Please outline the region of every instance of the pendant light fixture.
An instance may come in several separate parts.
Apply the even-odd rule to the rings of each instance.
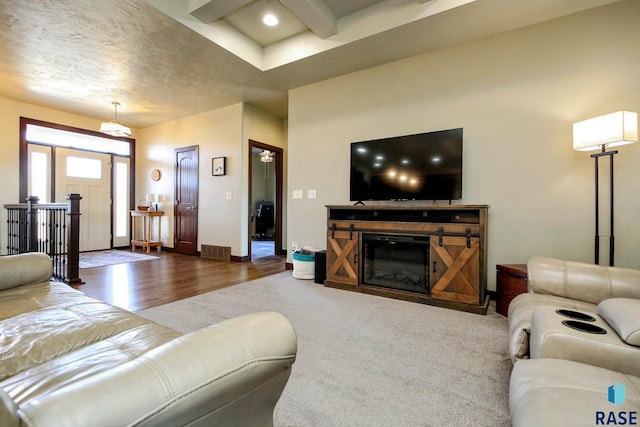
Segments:
[[[114,100],[112,103],[114,105],[115,113],[115,120],[110,121],[106,122],[102,122],[100,128],[100,132],[114,136],[123,137],[131,137],[131,132],[130,128],[117,121],[117,110],[120,103]]]
[[[268,150],[263,150],[260,154],[260,160],[265,163],[269,163],[274,161],[275,157],[275,153]]]

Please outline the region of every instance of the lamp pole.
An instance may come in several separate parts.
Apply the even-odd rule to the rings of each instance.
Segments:
[[[598,162],[600,157],[609,156],[610,162],[610,226],[609,249],[609,265],[614,267],[614,246],[615,242],[614,233],[614,167],[613,156],[619,152],[617,150],[606,152],[604,144],[602,147],[602,152],[593,154],[591,156],[595,162],[595,238],[594,263],[598,265],[600,260],[600,255],[599,250],[600,246],[599,225],[599,175]]]

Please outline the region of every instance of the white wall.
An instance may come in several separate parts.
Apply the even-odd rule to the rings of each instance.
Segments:
[[[289,91],[289,241],[326,248],[326,204],[349,204],[349,142],[459,127],[464,127],[463,204],[489,204],[488,289],[495,289],[495,264],[524,263],[532,255],[544,255],[589,262],[593,259],[594,211],[593,162],[588,153],[572,151],[572,123],[618,110],[640,111],[640,27],[636,22],[640,12],[640,2],[630,0],[459,46],[444,49]],[[636,220],[640,205],[637,168],[640,164],[640,144],[620,147],[616,159],[616,265],[640,268],[640,229]],[[305,190],[303,200],[291,200],[291,191]],[[317,200],[306,199],[307,189],[317,189]]]

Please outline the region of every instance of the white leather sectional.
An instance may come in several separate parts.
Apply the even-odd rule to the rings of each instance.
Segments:
[[[217,425],[268,426],[273,424],[273,410],[288,380],[297,352],[295,331],[289,321],[278,313],[264,312],[236,318],[184,335],[121,309],[88,297],[64,284],[49,281],[52,271],[49,256],[35,253],[0,257],[0,427],[29,426],[206,426]]]
[[[639,422],[640,402],[640,271],[616,267],[607,267],[534,256],[528,263],[528,292],[513,299],[508,312],[510,331],[509,349],[514,366],[510,383],[510,406],[512,425],[517,426],[570,426],[631,424]]]

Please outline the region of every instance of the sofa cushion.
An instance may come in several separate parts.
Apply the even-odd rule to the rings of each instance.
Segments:
[[[519,361],[515,365],[511,375],[509,391],[509,399],[511,422],[514,427],[543,426],[578,426],[597,425],[596,418],[599,412],[606,418],[610,411],[640,411],[640,377],[633,376],[602,368],[562,359],[532,359]],[[625,388],[625,402],[617,406],[607,400],[609,387],[617,383],[622,384]]]
[[[509,350],[513,364],[519,359],[525,359],[529,358],[529,339],[531,328],[531,323],[533,310],[537,307],[545,305],[555,306],[553,307],[571,309],[579,311],[596,313],[596,306],[592,304],[552,295],[540,294],[527,293],[516,296],[510,303],[508,311],[509,331]]]
[[[8,393],[17,406],[21,406],[31,401],[39,401],[49,394],[106,371],[108,371],[137,358],[147,352],[180,336],[180,333],[149,321],[144,324],[81,348],[23,371],[0,382],[0,388]]]
[[[18,413],[18,408],[17,406],[6,392],[0,387],[0,426],[7,427],[19,427],[21,422]]]
[[[540,306],[533,310],[530,340],[530,359],[546,358],[565,359],[614,370],[631,375],[640,376],[640,353],[639,348],[625,344],[618,335],[604,319],[595,313],[590,313],[595,320],[586,322],[577,321],[577,327],[583,324],[589,327],[599,328],[605,333],[590,333],[567,326],[564,322],[573,320],[556,312],[557,308],[550,306]]]
[[[88,298],[86,301],[65,307],[55,306],[28,312],[0,321],[0,338],[2,345],[2,362],[0,366],[0,380],[1,380],[80,348],[113,336],[121,332],[150,322],[149,321],[119,308]]]
[[[608,298],[621,297],[628,297],[640,299],[640,270],[617,267],[609,267],[572,261],[568,261],[543,257],[531,257],[528,262],[528,288],[530,292],[554,295],[596,304]]]
[[[62,308],[76,305],[91,299],[87,296],[63,283],[48,281],[27,286],[22,286],[9,289],[0,292],[0,320],[7,319],[26,312],[33,311],[46,307],[50,307],[57,306]]]
[[[630,345],[636,346],[640,346],[640,316],[637,315],[640,313],[640,300],[625,298],[612,298],[601,302],[597,308],[598,314],[608,322],[610,326],[614,329],[623,341]]]
[[[46,254],[38,253],[28,253],[24,254],[14,255],[0,257],[0,290],[43,282],[48,282],[52,276],[53,272],[53,267],[51,259]]]

